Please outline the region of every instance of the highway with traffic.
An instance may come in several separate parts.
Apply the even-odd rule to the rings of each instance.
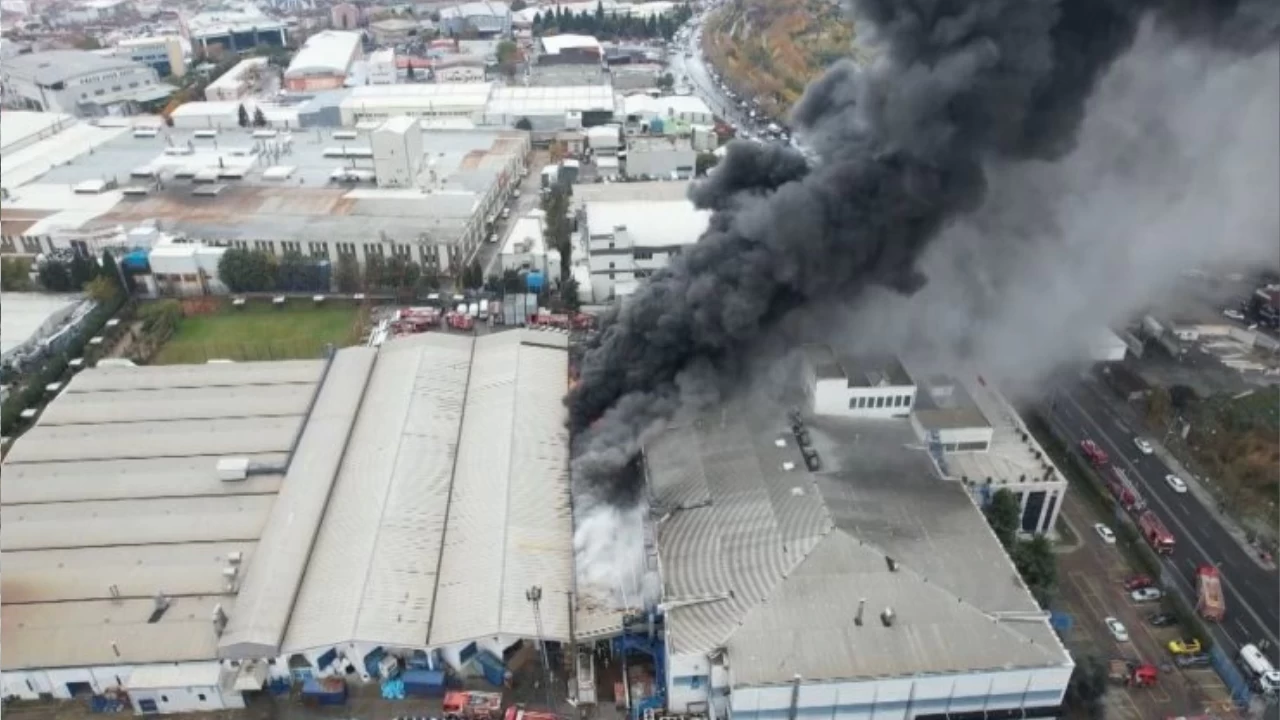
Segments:
[[[1168,574],[1175,582],[1175,588],[1193,607],[1195,603],[1195,567],[1204,564],[1218,565],[1223,578],[1227,608],[1225,620],[1216,628],[1217,640],[1233,657],[1242,645],[1268,640],[1270,657],[1276,661],[1277,629],[1280,625],[1280,575],[1260,564],[1219,521],[1216,512],[1203,506],[1194,493],[1176,491],[1165,479],[1174,472],[1155,455],[1140,451],[1132,424],[1118,412],[1102,394],[1109,391],[1086,379],[1057,389],[1047,412],[1051,426],[1077,451],[1080,442],[1090,438],[1110,456],[1111,462],[1125,471],[1154,511],[1175,536],[1176,550],[1164,560]]]

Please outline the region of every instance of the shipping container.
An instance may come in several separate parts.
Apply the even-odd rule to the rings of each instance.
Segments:
[[[488,651],[480,650],[473,659],[488,682],[498,687],[505,686],[507,671],[500,658]]]
[[[443,671],[435,670],[411,669],[403,672],[401,676],[404,686],[406,695],[417,697],[444,697],[446,689],[446,679]]]

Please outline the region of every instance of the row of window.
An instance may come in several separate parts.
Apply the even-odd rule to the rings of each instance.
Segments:
[[[979,441],[975,442],[949,443],[943,445],[943,450],[947,452],[968,451],[986,451],[988,448],[988,443],[985,441]]]
[[[306,254],[313,258],[331,260],[330,243],[319,241],[307,242]],[[424,264],[437,264],[439,260],[439,246],[425,244],[420,246],[419,261]],[[389,255],[407,260],[413,260],[412,245],[392,242]],[[387,258],[387,247],[381,243],[364,243],[362,252],[366,258],[374,256]],[[357,256],[357,244],[352,242],[334,242],[333,246],[337,256]],[[277,241],[269,240],[253,240],[252,249],[273,255],[277,254]],[[280,254],[298,253],[304,254],[301,241],[279,241]],[[250,241],[234,240],[229,243],[232,248],[250,249]]]
[[[38,254],[45,251],[39,236],[2,236],[0,239],[0,248],[7,252],[17,252],[17,242],[20,241],[23,254]]]
[[[895,395],[889,396],[880,395],[876,396],[858,396],[850,399],[850,409],[870,409],[893,408],[900,408],[909,406],[911,401],[911,395]]]

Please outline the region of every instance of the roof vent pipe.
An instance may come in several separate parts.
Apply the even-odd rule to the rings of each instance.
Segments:
[[[854,621],[856,626],[861,627],[863,624],[863,615],[866,602],[866,598],[860,598],[856,615]]]
[[[896,617],[892,607],[886,607],[884,611],[881,614],[882,624],[886,627],[892,627]]]

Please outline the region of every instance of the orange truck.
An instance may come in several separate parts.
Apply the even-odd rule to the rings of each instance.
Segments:
[[[1214,622],[1221,622],[1225,615],[1225,604],[1219,568],[1206,564],[1198,567],[1196,573],[1197,601],[1196,611],[1205,619]]]
[[[445,694],[443,710],[446,720],[497,720],[501,713],[501,694],[490,692],[466,691],[451,691]]]

